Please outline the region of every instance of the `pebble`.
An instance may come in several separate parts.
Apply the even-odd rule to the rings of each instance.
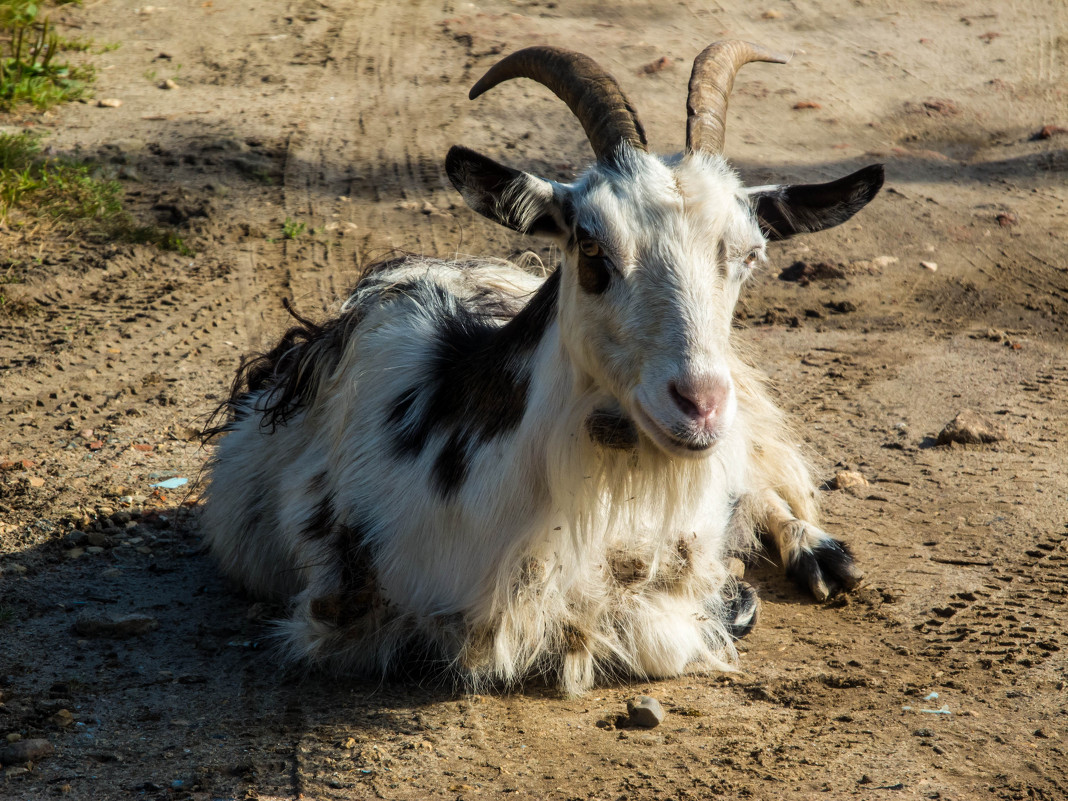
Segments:
[[[122,106],[123,102],[122,100],[113,98],[109,98],[105,99],[101,99],[97,101],[97,106],[105,108],[118,108]]]
[[[970,410],[963,410],[951,422],[944,427],[937,437],[937,444],[946,445],[951,443],[970,444],[979,444],[996,442],[1006,438],[1006,433],[1003,427],[995,421],[977,412]]]
[[[174,90],[179,88],[179,85],[172,79],[168,78],[161,82],[160,87],[161,89],[170,90]]]
[[[838,472],[835,476],[834,481],[834,489],[847,489],[853,487],[865,487],[870,485],[864,475],[856,471],[851,471],[847,470]]]
[[[105,547],[111,544],[107,535],[102,531],[91,531],[86,535],[89,545],[101,548]]]
[[[13,732],[6,735],[6,739],[9,744],[17,742],[22,739],[21,734]]]
[[[80,547],[70,549],[65,552],[65,556],[69,559],[76,559],[80,557],[85,554],[85,549]]]
[[[661,57],[643,66],[642,71],[646,74],[653,74],[664,70],[672,66],[671,60],[666,56],[661,56]]]
[[[804,110],[808,109],[817,110],[822,109],[822,105],[818,102],[805,100],[796,102],[792,107],[795,110]]]
[[[925,269],[933,272],[937,271],[938,267],[937,263],[930,261],[920,261],[920,266]]]
[[[35,762],[44,757],[54,753],[54,748],[48,740],[40,738],[33,738],[12,743],[0,750],[0,762],[5,765],[29,762]]]
[[[661,705],[656,699],[649,696],[640,695],[629,701],[627,705],[630,725],[643,728],[653,728],[659,725],[665,717],[665,713]]]
[[[784,16],[781,11],[774,9],[770,9],[763,12],[762,18],[768,20],[776,19],[780,19]]]
[[[158,628],[159,622],[157,618],[147,615],[137,613],[117,618],[91,617],[82,617],[73,624],[72,629],[74,633],[84,637],[98,637],[120,639],[144,635]]]
[[[80,546],[86,543],[90,536],[84,531],[77,529],[73,529],[65,538],[67,544],[71,546]]]
[[[46,482],[43,477],[36,476],[32,476],[28,478],[28,482],[30,486],[36,488],[40,488],[44,486]]]

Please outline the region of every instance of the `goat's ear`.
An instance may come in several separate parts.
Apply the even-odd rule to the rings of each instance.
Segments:
[[[510,168],[465,147],[453,146],[446,157],[446,171],[452,183],[472,209],[495,222],[522,233],[552,236],[563,236],[565,232],[560,206],[554,195],[552,184],[527,173]]]
[[[804,184],[761,187],[750,190],[750,199],[763,233],[770,241],[786,239],[798,234],[815,232],[838,225],[846,221],[873,199],[884,183],[884,170],[881,164],[869,166],[838,180],[821,184]]]

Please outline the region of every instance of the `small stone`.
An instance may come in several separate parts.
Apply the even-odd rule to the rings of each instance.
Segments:
[[[929,738],[934,736],[934,732],[927,728],[922,728],[912,731],[913,736],[925,738]]]
[[[354,749],[358,743],[354,738],[350,737],[342,742],[342,747],[346,749]]]
[[[847,489],[853,487],[865,487],[870,485],[864,475],[856,471],[851,471],[847,470],[838,472],[835,476],[834,481],[834,489]]]
[[[1048,739],[1050,735],[1042,728],[1034,730],[1033,736],[1037,738]]]
[[[158,628],[160,622],[154,617],[143,614],[133,614],[117,618],[111,618],[83,617],[76,621],[72,627],[74,633],[84,637],[96,637],[121,639],[144,635]]]
[[[21,734],[14,732],[6,735],[6,740],[9,744],[17,742],[21,740],[22,738]]]
[[[88,541],[89,545],[101,548],[106,547],[112,544],[109,539],[108,536],[101,531],[93,531],[88,533],[86,538]]]
[[[89,554],[94,555],[102,553],[107,549],[101,546],[88,546],[85,551]]]
[[[822,109],[822,105],[819,102],[804,100],[795,103],[792,107],[795,110],[817,110]]]
[[[123,101],[119,99],[110,98],[108,99],[100,99],[96,102],[98,107],[109,108],[118,108],[123,105]]]
[[[763,19],[769,20],[776,19],[780,19],[784,16],[781,11],[774,9],[770,9],[765,11],[761,15]]]
[[[73,547],[82,545],[86,543],[88,539],[88,534],[84,531],[78,529],[74,529],[66,536],[65,540],[67,544]]]
[[[92,440],[94,435],[94,430],[90,428],[86,428],[81,430],[78,435],[81,439],[88,440]]]
[[[80,557],[85,554],[85,549],[80,547],[68,549],[65,553],[66,558],[71,559],[76,559]]]
[[[92,451],[98,451],[104,448],[104,442],[101,440],[95,440],[90,442],[89,442],[87,447]]]
[[[1032,136],[1032,140],[1043,140],[1051,138],[1056,135],[1068,133],[1068,128],[1060,126],[1049,124],[1044,126]]]
[[[670,67],[672,64],[671,60],[666,56],[661,56],[661,57],[643,66],[642,69],[643,73],[648,74],[654,74]]]
[[[1017,226],[1019,223],[1018,215],[1012,212],[1004,212],[996,215],[996,219],[1000,227],[1004,228]]]
[[[937,263],[930,261],[920,261],[920,266],[925,269],[929,271],[933,272],[937,271],[938,267]]]
[[[30,486],[36,488],[40,488],[44,486],[46,482],[44,478],[39,476],[32,476],[28,478],[28,482]]]
[[[1006,438],[1006,432],[1000,424],[985,416],[970,410],[963,410],[937,435],[937,444],[946,445],[954,442],[962,444],[980,444],[996,442]]]
[[[873,258],[872,262],[875,267],[881,269],[885,268],[893,264],[898,263],[899,259],[897,257],[888,255],[884,255]]]
[[[174,90],[179,88],[179,85],[172,79],[168,78],[163,81],[159,85],[161,89],[168,90]]]
[[[641,695],[628,702],[627,706],[630,725],[645,728],[653,728],[659,725],[665,717],[665,713],[660,703],[654,698],[647,696]]]
[[[54,753],[54,748],[48,740],[40,738],[22,740],[12,743],[0,750],[0,763],[6,765],[37,761],[44,757]]]
[[[69,726],[74,722],[74,718],[71,712],[65,708],[59,710],[51,716],[52,722],[61,727],[65,727]]]

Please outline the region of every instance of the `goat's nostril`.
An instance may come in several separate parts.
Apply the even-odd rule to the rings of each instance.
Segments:
[[[685,394],[679,387],[676,382],[672,381],[669,385],[669,389],[672,399],[684,414],[691,419],[698,419],[704,416],[702,410],[697,403]]]

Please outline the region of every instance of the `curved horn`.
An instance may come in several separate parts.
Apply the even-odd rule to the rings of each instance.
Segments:
[[[738,40],[729,40],[712,43],[695,60],[690,79],[687,106],[687,152],[722,153],[725,135],[725,121],[729,95],[732,90],[736,73],[744,64],[754,61],[786,63],[788,58],[757,45]]]
[[[645,132],[635,112],[614,78],[587,56],[560,48],[545,46],[536,46],[523,49],[509,55],[497,63],[474,85],[469,94],[472,100],[503,81],[518,77],[526,77],[543,84],[563,100],[579,120],[598,159],[610,159],[622,141],[641,151],[647,150]]]

